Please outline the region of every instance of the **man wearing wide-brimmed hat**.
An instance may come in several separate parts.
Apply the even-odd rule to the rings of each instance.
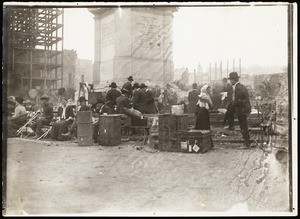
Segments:
[[[37,119],[37,121],[30,126],[32,129],[38,135],[35,137],[38,137],[42,135],[43,134],[42,130],[42,126],[50,124],[53,118],[53,108],[50,106],[49,101],[50,99],[45,93],[40,99],[43,110],[43,115]]]
[[[132,95],[133,87],[132,84],[133,80],[134,81],[132,76],[130,76],[126,79],[129,80],[123,85],[122,89],[127,89],[131,98]]]
[[[250,147],[250,139],[248,127],[247,118],[248,114],[250,114],[251,110],[251,108],[249,96],[247,88],[239,82],[239,77],[237,73],[238,72],[231,72],[229,75],[229,80],[233,87],[233,94],[232,99],[233,109],[234,111],[237,115],[241,131],[244,141],[244,145],[239,148],[244,149],[249,149]],[[234,126],[234,124],[230,124],[230,126]]]
[[[107,92],[106,96],[107,104],[113,111],[114,112],[115,112],[116,106],[117,105],[116,100],[121,94],[121,92],[116,89],[117,87],[116,83],[114,82],[112,82],[109,86],[112,88]]]

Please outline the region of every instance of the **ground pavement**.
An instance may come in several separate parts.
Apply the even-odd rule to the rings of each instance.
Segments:
[[[181,212],[202,214],[206,212],[229,212],[235,210],[255,212],[284,212],[289,210],[288,193],[288,167],[286,162],[278,162],[275,157],[276,150],[275,148],[268,154],[257,148],[246,150],[236,149],[240,144],[227,144],[216,143],[214,149],[204,154],[189,154],[169,152],[160,152],[146,146],[142,146],[140,141],[122,142],[121,146],[107,147],[97,145],[79,147],[75,142],[61,142],[46,140],[41,141],[12,138],[8,140],[7,154],[7,192],[6,215],[52,215],[85,214],[99,215],[104,214],[144,214],[156,215],[163,214],[176,214]]]

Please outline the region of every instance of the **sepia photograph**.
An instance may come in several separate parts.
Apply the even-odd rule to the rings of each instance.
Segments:
[[[297,15],[297,4],[285,2],[196,2],[139,2],[64,2],[4,2],[2,22],[2,216],[230,216],[298,216],[298,122]]]

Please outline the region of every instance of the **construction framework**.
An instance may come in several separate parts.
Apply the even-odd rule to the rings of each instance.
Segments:
[[[64,18],[64,14],[63,9],[57,8],[6,8],[8,11],[8,80],[8,86],[19,87],[27,89],[57,89],[59,85],[59,80],[62,88],[63,82],[63,42],[64,34],[63,30]]]

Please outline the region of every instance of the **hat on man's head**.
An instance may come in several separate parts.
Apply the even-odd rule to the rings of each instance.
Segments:
[[[234,79],[239,78],[238,73],[236,72],[232,72],[229,74],[229,78],[227,79]]]
[[[23,104],[24,99],[21,97],[15,97],[15,101],[19,103],[19,104]]]
[[[125,88],[124,88],[121,90],[122,94],[129,94],[129,90]]]
[[[141,83],[140,86],[141,90],[143,88],[147,88],[147,86],[143,83]]]
[[[127,78],[129,81],[133,81],[133,78],[134,77],[130,76]]]
[[[87,101],[84,96],[80,96],[82,97],[79,97],[78,101],[80,102],[84,102]]]
[[[140,83],[134,83],[133,88],[133,89],[141,87],[139,85],[139,84]]]
[[[108,86],[112,88],[117,88],[117,86],[115,82],[113,82]]]
[[[45,94],[39,99],[42,100],[49,100],[51,98],[49,97]]]

